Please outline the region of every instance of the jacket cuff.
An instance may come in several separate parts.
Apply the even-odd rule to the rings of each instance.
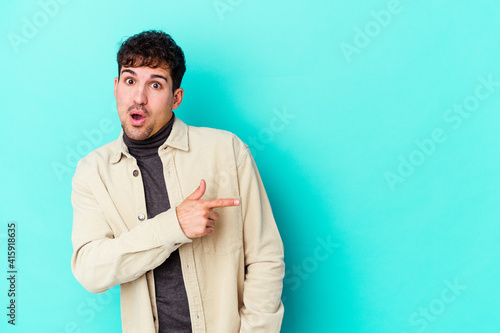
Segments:
[[[157,235],[160,241],[166,249],[172,252],[183,244],[192,242],[192,240],[186,237],[180,226],[177,216],[176,211],[176,207],[171,207],[168,211],[161,213],[154,217],[154,222],[153,224]]]

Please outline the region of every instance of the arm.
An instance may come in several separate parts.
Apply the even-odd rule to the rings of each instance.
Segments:
[[[87,173],[87,164],[80,162],[77,168],[73,181],[72,201],[74,213],[72,240],[74,250],[71,263],[73,273],[78,281],[90,292],[102,292],[116,285],[134,280],[150,270],[160,265],[174,251],[182,244],[192,241],[185,236],[180,227],[175,212],[175,207],[141,223],[129,230],[111,201],[106,201],[102,195],[97,199],[88,183],[89,179],[96,179]],[[103,184],[92,184],[98,187]],[[113,224],[108,220],[113,219]]]
[[[247,147],[245,147],[244,153],[238,166],[238,172],[244,228],[245,264],[247,268],[244,285],[243,296],[243,306],[240,311],[241,321],[240,333],[253,332],[280,332],[284,310],[281,298],[285,268],[283,246],[264,187],[254,161]]]

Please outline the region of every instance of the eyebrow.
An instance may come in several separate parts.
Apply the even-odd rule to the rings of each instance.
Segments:
[[[149,77],[152,78],[159,78],[163,79],[168,83],[168,78],[162,75],[157,74],[153,74]],[[120,73],[127,73],[125,72],[132,74],[133,76],[137,76],[137,75],[133,70],[129,69],[125,69]]]
[[[165,82],[169,83],[168,82],[168,79],[164,76],[157,74],[153,74],[149,77],[152,78],[161,78],[165,80]]]

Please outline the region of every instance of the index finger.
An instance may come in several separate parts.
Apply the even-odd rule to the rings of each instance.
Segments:
[[[203,200],[204,205],[209,208],[226,207],[232,206],[236,206],[240,205],[240,200],[236,199],[231,199],[225,198],[225,199],[205,200]]]

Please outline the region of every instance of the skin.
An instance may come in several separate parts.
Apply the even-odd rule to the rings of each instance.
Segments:
[[[114,82],[114,93],[117,103],[117,108],[122,127],[128,137],[135,140],[144,140],[155,134],[168,123],[173,114],[172,110],[179,107],[183,98],[183,89],[179,88],[173,91],[172,87],[173,83],[168,69],[143,67],[122,67],[119,75]],[[212,209],[217,208],[240,205],[240,201],[236,199],[201,200],[206,188],[206,182],[202,179],[199,187],[176,208],[177,217],[182,230],[187,238],[196,238],[212,234],[214,230],[215,223],[220,215]]]
[[[182,229],[185,234],[188,238],[196,238],[212,234],[214,231],[215,221],[219,218],[219,214],[212,209],[217,208],[233,206],[238,206],[241,202],[237,199],[227,199],[201,200],[201,198],[205,192],[206,188],[206,182],[202,179],[199,187],[180,204],[176,209],[177,216]]]
[[[179,88],[172,92],[172,81],[169,70],[160,67],[156,68],[142,67],[122,67],[119,78],[115,78],[114,93],[117,103],[118,114],[124,131],[129,138],[136,140],[144,140],[150,137],[159,131],[172,117],[172,110],[178,108],[182,102],[183,94],[183,89]],[[140,125],[134,124],[132,114],[135,112],[142,113],[145,118],[144,122]]]

